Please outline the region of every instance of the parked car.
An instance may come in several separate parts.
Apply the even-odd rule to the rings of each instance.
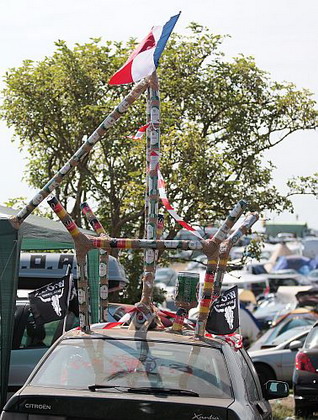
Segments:
[[[76,255],[69,253],[31,253],[21,252],[20,257],[20,261],[18,287],[20,289],[37,289],[65,275],[66,267],[70,265],[74,279],[77,279],[77,268]],[[109,292],[123,289],[129,282],[123,267],[115,257],[109,256],[108,270],[109,286]]]
[[[248,252],[245,246],[235,246],[231,249],[230,254],[231,260],[239,260],[243,257],[250,257]],[[275,245],[265,243],[261,250],[260,259],[263,260],[268,260],[271,256],[275,249]]]
[[[274,325],[270,328],[256,341],[252,345],[249,350],[252,351],[272,347],[272,342],[280,335],[291,329],[297,327],[310,328],[318,319],[318,313],[304,308],[298,308],[284,315],[279,319],[278,319]]]
[[[271,343],[270,347],[261,350],[249,351],[248,352],[253,362],[262,386],[270,379],[275,379],[285,381],[291,384],[292,380],[295,358],[297,351],[303,344],[307,336],[310,329],[302,327],[297,327],[288,330],[274,339]]]
[[[137,332],[123,328],[104,329],[100,323],[98,328],[93,328],[91,334],[86,334],[79,330],[72,330],[61,337],[45,355],[36,367],[21,390],[10,399],[4,408],[1,419],[8,420],[26,416],[48,416],[56,418],[92,419],[115,418],[119,420],[129,417],[142,420],[151,418],[155,420],[180,418],[187,419],[238,419],[251,420],[272,418],[269,399],[288,396],[288,386],[286,382],[272,381],[268,382],[263,395],[257,375],[250,359],[244,350],[235,351],[226,341],[215,339],[193,340],[193,335],[178,335],[160,331]]]
[[[310,281],[313,286],[317,286],[318,284],[318,269],[313,269],[315,270],[310,271],[307,277]]]
[[[295,366],[293,376],[293,385],[295,409],[295,415],[304,417],[309,416],[318,411],[318,323],[317,321],[310,331],[306,339],[302,349],[300,349],[295,358]]]
[[[270,327],[273,321],[277,314],[282,314],[290,311],[295,309],[297,302],[292,302],[286,303],[281,301],[274,293],[267,294],[267,296],[260,300],[258,298],[258,304],[253,313],[254,316],[257,320],[259,324],[261,330],[265,331]]]

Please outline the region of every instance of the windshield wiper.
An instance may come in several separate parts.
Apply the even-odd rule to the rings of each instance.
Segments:
[[[130,388],[126,386],[114,385],[103,385],[96,384],[88,386],[88,389],[93,392],[100,389],[108,389],[113,388],[119,391],[123,391],[124,390],[126,391],[130,389]]]
[[[137,388],[129,388],[128,387],[127,392],[134,393],[146,393],[144,394],[153,393],[161,393],[175,395],[183,395],[199,397],[199,394],[193,391],[180,389],[171,388],[153,387],[139,387]]]

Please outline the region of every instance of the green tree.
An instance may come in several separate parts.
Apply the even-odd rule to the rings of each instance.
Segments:
[[[281,211],[292,207],[288,197],[281,195],[271,183],[273,164],[264,160],[264,152],[284,140],[295,131],[316,128],[318,123],[316,105],[309,90],[299,90],[291,83],[277,83],[271,80],[268,74],[258,68],[253,58],[241,55],[226,61],[221,50],[223,38],[196,24],[191,24],[189,37],[173,34],[162,56],[158,72],[161,88],[161,170],[166,181],[169,200],[188,222],[199,225],[218,224],[239,199],[244,198],[249,202],[251,210],[262,211],[263,209]],[[39,62],[25,60],[21,67],[11,69],[6,73],[2,117],[14,130],[19,147],[29,152],[25,178],[31,187],[41,188],[81,145],[84,137],[90,135],[105,117],[130,90],[130,86],[111,87],[107,83],[111,75],[123,64],[136,42],[132,39],[125,44],[109,41],[103,44],[100,39],[93,39],[88,43],[70,48],[62,41],[57,41],[55,53]],[[145,143],[126,138],[145,122],[145,97],[142,97],[95,147],[92,152],[63,183],[55,192],[77,223],[81,224],[79,204],[85,200],[99,207],[97,213],[109,234],[114,237],[142,237],[144,225]],[[164,227],[169,238],[174,237],[179,228],[168,216]]]
[[[288,196],[290,196],[299,194],[304,195],[314,195],[317,199],[318,197],[318,172],[316,173],[315,173],[311,176],[301,176],[295,177],[289,180],[287,184],[289,188]]]

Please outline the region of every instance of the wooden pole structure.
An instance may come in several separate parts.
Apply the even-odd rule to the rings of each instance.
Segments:
[[[89,250],[95,248],[103,249],[109,251],[112,249],[134,249],[169,250],[173,249],[196,250],[201,250],[208,258],[208,269],[213,263],[213,270],[217,263],[211,261],[211,257],[217,254],[220,244],[224,239],[225,232],[228,232],[243,212],[247,204],[243,200],[237,204],[224,223],[213,238],[207,240],[195,241],[151,239],[135,239],[121,238],[95,237],[82,234],[74,222],[56,198],[54,197],[48,201],[51,207],[56,213],[66,228],[72,236],[74,241],[80,276],[80,281],[78,287],[79,291],[80,319],[80,326],[83,331],[89,331],[89,305],[88,284],[86,274],[86,255]],[[200,302],[199,309],[199,317],[196,329],[196,336],[200,338],[204,335],[207,314],[205,308],[208,307],[205,302],[208,297],[210,304],[214,291],[210,281],[206,281],[207,275],[209,276],[209,271],[207,270],[203,292],[203,296]],[[149,325],[154,316],[150,317],[147,310],[151,313],[151,308],[142,302],[140,304],[142,311],[146,309],[144,313],[147,321],[142,323]],[[252,219],[250,218],[236,235],[236,237],[244,233]],[[215,268],[212,285],[214,287],[214,278]],[[205,309],[200,311],[200,306]]]
[[[99,267],[99,280],[100,278],[99,287],[99,322],[107,322],[108,318],[108,308],[109,286],[108,273],[109,255],[107,251],[100,249],[99,252],[99,260],[100,258]],[[100,236],[109,238],[105,230],[102,225],[97,218],[90,207],[87,202],[83,202],[80,206],[83,213],[90,224],[96,233]]]

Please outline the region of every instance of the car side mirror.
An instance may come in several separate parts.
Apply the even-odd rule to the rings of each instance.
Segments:
[[[302,342],[300,340],[296,340],[292,341],[289,345],[289,349],[292,351],[295,351],[300,350],[298,349],[302,347]]]
[[[287,397],[289,394],[289,386],[286,382],[273,380],[271,380],[265,383],[264,398],[267,400]]]

